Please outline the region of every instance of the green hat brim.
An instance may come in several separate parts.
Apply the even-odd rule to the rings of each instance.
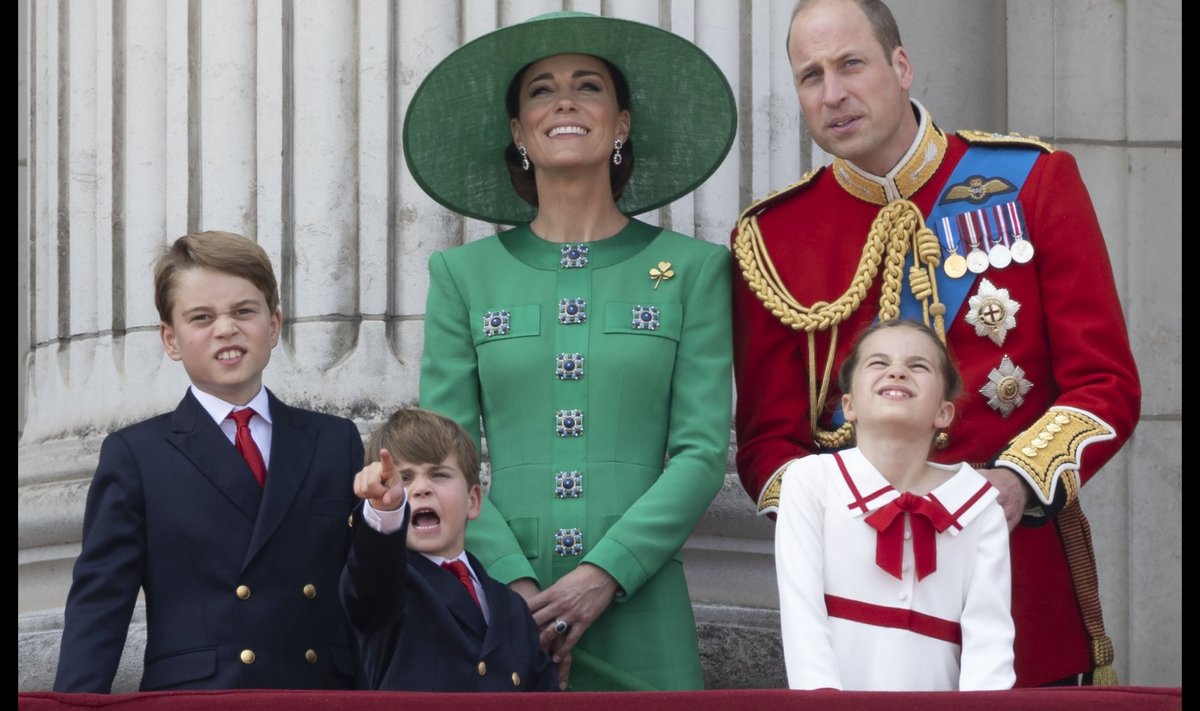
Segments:
[[[512,140],[505,100],[507,89],[518,71],[534,61],[558,54],[588,54],[607,60],[621,71],[630,87],[631,137],[636,147],[636,166],[617,204],[622,213],[634,215],[660,207],[691,192],[715,171],[731,147],[736,128],[736,104],[727,79],[711,58],[693,43],[675,34],[647,24],[577,12],[562,12],[545,15],[488,33],[460,47],[438,64],[418,87],[409,104],[402,131],[405,159],[415,181],[438,203],[462,215],[498,224],[520,224],[533,220],[537,209],[521,200],[512,187],[503,153]]]

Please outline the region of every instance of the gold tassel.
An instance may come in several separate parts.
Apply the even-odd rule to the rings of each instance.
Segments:
[[[1112,642],[1106,634],[1101,633],[1098,637],[1091,641],[1092,655],[1094,665],[1092,680],[1093,686],[1115,686],[1119,684],[1115,670],[1112,664],[1115,656]]]
[[[1093,685],[1116,685],[1117,681],[1115,671],[1112,666],[1115,655],[1113,644],[1105,632],[1099,594],[1098,578],[1089,524],[1082,510],[1079,499],[1075,498],[1058,513],[1057,522],[1059,530],[1084,624],[1091,641],[1091,654],[1093,670]]]
[[[1116,673],[1112,665],[1107,665],[1094,667],[1092,681],[1094,686],[1115,686],[1119,685]]]

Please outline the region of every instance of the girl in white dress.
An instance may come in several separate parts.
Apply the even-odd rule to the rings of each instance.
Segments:
[[[952,422],[961,379],[936,332],[914,320],[880,321],[863,331],[840,373],[843,414],[856,428],[856,448],[797,459],[785,472],[777,521],[775,548],[783,643],[789,686],[796,689],[913,690],[1011,689],[1014,681],[1008,528],[994,488],[969,465],[946,466],[926,461],[936,434]]]

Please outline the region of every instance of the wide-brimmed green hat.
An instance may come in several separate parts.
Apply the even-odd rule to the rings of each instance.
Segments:
[[[403,146],[407,165],[416,182],[437,202],[460,214],[494,223],[517,224],[532,221],[537,210],[522,200],[512,186],[503,153],[512,140],[505,100],[508,87],[518,71],[538,59],[558,54],[587,54],[605,59],[620,70],[630,87],[631,137],[636,148],[636,167],[617,204],[624,214],[633,215],[660,207],[692,191],[715,171],[730,148],[736,128],[736,104],[727,79],[711,58],[693,43],[673,33],[643,23],[576,12],[556,12],[493,31],[460,47],[435,67],[417,89],[410,102],[403,127]]]

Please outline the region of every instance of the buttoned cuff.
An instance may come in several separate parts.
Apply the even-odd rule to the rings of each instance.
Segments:
[[[402,527],[407,513],[407,491],[405,491],[404,500],[398,509],[387,511],[380,511],[373,508],[368,501],[364,501],[363,512],[363,520],[374,530],[382,534],[387,535],[394,533]]]

